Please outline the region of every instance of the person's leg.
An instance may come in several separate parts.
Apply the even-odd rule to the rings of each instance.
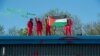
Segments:
[[[40,36],[41,36],[41,34],[40,30],[38,30],[37,35]]]
[[[66,26],[65,33],[66,37],[68,34],[68,26]]]
[[[40,36],[42,36],[42,30],[40,30]]]
[[[71,37],[71,26],[69,26],[69,34]]]
[[[48,34],[51,35],[51,32],[49,28]]]
[[[66,30],[64,30],[64,34],[66,37]]]
[[[46,28],[46,36],[48,36],[49,32],[48,33],[48,28]]]
[[[51,35],[51,33],[50,29],[46,29],[46,36]]]
[[[30,31],[28,35],[29,36],[31,36],[32,35]]]
[[[37,29],[36,33],[37,31],[37,36],[39,36],[39,31]]]
[[[29,36],[32,36],[32,28],[30,28],[29,31]]]
[[[29,36],[29,28],[27,28],[27,36]]]
[[[68,25],[66,28],[66,36],[70,36],[70,30]]]
[[[64,29],[64,35],[67,36],[67,26],[65,26]]]
[[[38,36],[40,36],[40,31],[38,31]]]
[[[71,30],[71,26],[69,26],[68,29],[68,35],[71,36],[72,34]]]
[[[32,35],[32,33],[31,28],[28,28],[27,30],[27,34],[28,36]]]
[[[67,37],[68,33],[68,30],[66,30],[65,34]]]
[[[39,30],[37,26],[36,29],[37,36],[39,36]]]
[[[46,28],[46,36],[48,36],[48,30]]]
[[[32,36],[32,29],[30,32],[30,36]]]

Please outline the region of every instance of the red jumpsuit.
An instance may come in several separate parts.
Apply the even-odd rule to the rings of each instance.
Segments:
[[[71,32],[72,20],[70,19],[67,20],[67,25],[65,27],[65,35],[70,36],[71,36]]]
[[[36,27],[36,31],[38,36],[41,36],[42,34],[42,22],[41,21],[36,19],[36,25],[37,23]]]
[[[33,23],[32,21],[29,21],[27,25],[27,35],[30,36],[32,35]]]
[[[47,37],[49,35],[51,35],[50,26],[46,18],[45,22],[46,20],[46,33]]]

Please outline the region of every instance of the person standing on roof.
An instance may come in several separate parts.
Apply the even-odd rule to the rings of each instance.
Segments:
[[[33,19],[31,17],[27,24],[27,34],[28,36],[32,36],[32,32],[33,26]]]
[[[51,32],[49,23],[47,18],[45,19],[46,27],[46,36],[51,35]]]
[[[41,36],[42,35],[42,31],[43,27],[42,28],[42,23],[39,18],[35,18],[36,24],[36,31],[38,36]]]
[[[72,26],[72,20],[70,19],[67,20],[67,25],[65,27],[65,35],[67,36],[71,36],[72,34],[71,30]]]

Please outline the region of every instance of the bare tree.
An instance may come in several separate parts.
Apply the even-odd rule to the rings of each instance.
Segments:
[[[86,34],[87,35],[100,35],[100,22],[99,21],[97,22],[93,22],[93,24],[89,24],[85,26],[84,27]]]
[[[4,32],[4,27],[0,25],[0,35],[4,35],[5,31]]]
[[[15,27],[13,27],[8,30],[8,35],[13,36],[17,36],[18,34],[18,29]]]
[[[82,35],[82,25],[80,20],[77,16],[73,16],[72,19],[73,23],[72,30],[72,34],[75,35]]]

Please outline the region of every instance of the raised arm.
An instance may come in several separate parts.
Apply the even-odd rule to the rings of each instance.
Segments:
[[[47,22],[47,19],[45,19],[45,22]]]
[[[35,19],[36,23],[38,21],[36,17]]]

